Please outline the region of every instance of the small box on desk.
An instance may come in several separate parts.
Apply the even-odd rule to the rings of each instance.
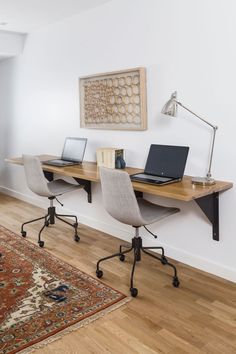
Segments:
[[[96,150],[97,158],[97,164],[99,167],[116,168],[116,162],[118,157],[122,157],[120,158],[124,159],[124,149],[114,148],[100,148]]]

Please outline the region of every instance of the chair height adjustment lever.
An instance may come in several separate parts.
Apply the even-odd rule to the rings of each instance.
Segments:
[[[143,225],[146,230],[147,232],[148,230],[148,234],[149,233],[156,239],[157,239],[157,235],[156,235],[149,230],[145,225]]]
[[[55,197],[56,201],[62,206],[64,206],[64,204],[63,204],[59,201],[57,197]]]

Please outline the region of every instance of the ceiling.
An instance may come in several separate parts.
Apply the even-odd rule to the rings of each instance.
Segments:
[[[59,21],[107,2],[112,0],[0,0],[0,30],[24,33],[29,33],[43,26]]]

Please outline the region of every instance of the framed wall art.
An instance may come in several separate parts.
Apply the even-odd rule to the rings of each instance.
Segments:
[[[143,130],[147,129],[147,116],[146,93],[146,72],[145,68],[136,68],[126,70],[100,74],[79,78],[80,102],[80,117],[81,127],[86,128],[121,130]]]

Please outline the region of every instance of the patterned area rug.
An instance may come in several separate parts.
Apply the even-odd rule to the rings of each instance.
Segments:
[[[37,348],[60,337],[65,333],[69,332],[95,319],[127,302],[127,297],[121,293],[104,284],[96,279],[69,265],[49,254],[46,250],[42,249],[8,230],[0,226],[0,251],[3,255],[0,260],[0,354],[11,354],[19,352],[28,353]]]

